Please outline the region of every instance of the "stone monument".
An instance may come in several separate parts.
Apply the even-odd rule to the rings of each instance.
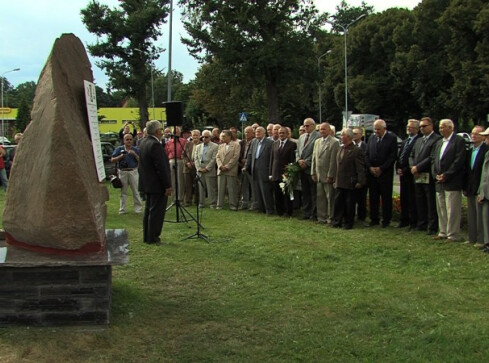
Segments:
[[[81,41],[72,34],[63,34],[55,43],[40,77],[36,91],[32,113],[32,119],[17,150],[11,172],[3,216],[3,226],[5,230],[5,241],[0,237],[0,327],[11,325],[104,325],[109,324],[112,286],[112,265],[128,263],[128,236],[125,230],[105,230],[107,191],[106,183],[99,183],[90,134],[86,107],[84,81],[93,82],[91,66]]]
[[[89,131],[84,92],[84,80],[93,82],[91,66],[82,42],[72,34],[63,34],[55,43],[40,77],[36,90],[30,123],[24,133],[23,139],[17,150],[10,178],[3,216],[3,224],[6,234],[7,244],[50,253],[71,254],[93,253],[105,250],[105,238],[106,202],[109,198],[106,186],[98,181]]]

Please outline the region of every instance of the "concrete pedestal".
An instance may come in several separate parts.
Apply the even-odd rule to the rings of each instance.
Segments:
[[[107,325],[110,321],[111,296],[112,284],[112,265],[128,263],[128,236],[126,230],[107,230],[107,250],[103,253],[81,256],[69,256],[47,255],[10,246],[6,246],[4,241],[0,242],[0,257],[6,253],[5,260],[0,262],[0,326],[19,325],[48,326],[77,325]]]

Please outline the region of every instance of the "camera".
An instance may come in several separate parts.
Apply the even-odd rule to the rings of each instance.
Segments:
[[[123,155],[125,155],[129,153],[125,150],[122,150],[121,153]]]

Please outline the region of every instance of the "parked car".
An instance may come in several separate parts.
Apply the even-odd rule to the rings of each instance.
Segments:
[[[119,136],[117,133],[113,132],[105,132],[107,133],[102,133],[100,134],[100,138],[101,142],[106,142],[110,143],[115,146],[118,146],[119,144]]]
[[[109,142],[101,142],[102,153],[104,162],[104,166],[106,177],[106,179],[108,179],[110,175],[114,175],[116,172],[116,164],[111,162],[110,161],[112,155],[115,148],[113,144]]]
[[[472,140],[470,134],[465,132],[460,132],[456,134],[464,139],[465,143],[466,149],[469,150],[471,143],[472,145]]]
[[[6,137],[2,136],[0,136],[0,144],[5,145],[9,145],[11,144],[10,140]]]

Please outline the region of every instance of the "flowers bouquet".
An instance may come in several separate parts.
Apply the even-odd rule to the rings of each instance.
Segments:
[[[285,195],[289,195],[290,200],[294,200],[294,193],[293,195],[294,190],[297,185],[300,178],[301,169],[298,163],[294,162],[287,165],[284,172],[283,177],[283,181],[279,184],[282,191]]]

